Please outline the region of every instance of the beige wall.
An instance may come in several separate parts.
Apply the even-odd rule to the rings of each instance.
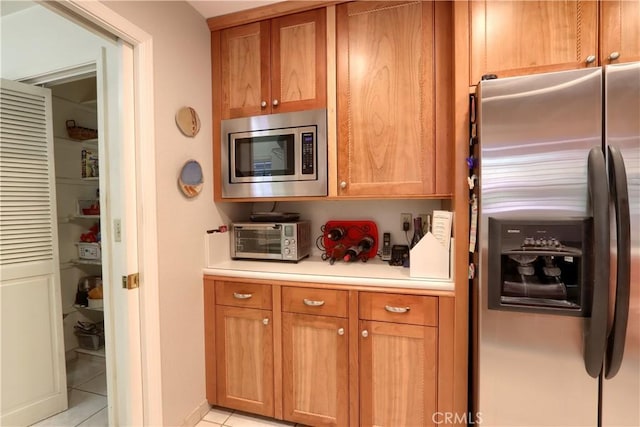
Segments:
[[[202,278],[204,230],[218,224],[220,219],[212,199],[211,91],[210,36],[205,19],[185,2],[147,1],[142,2],[117,1],[104,4],[153,37],[156,157],[147,161],[155,161],[157,169],[157,196],[160,320],[164,426],[181,425],[205,399],[205,386]],[[193,199],[185,199],[177,188],[177,177],[182,166],[188,159],[197,159],[204,169],[205,184],[201,194]],[[196,108],[201,120],[201,130],[195,138],[186,138],[176,127],[174,117],[177,110],[186,105]]]

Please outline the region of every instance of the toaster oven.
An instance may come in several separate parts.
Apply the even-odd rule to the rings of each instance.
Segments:
[[[232,259],[243,259],[289,261],[296,262],[305,257],[309,256],[311,248],[311,226],[309,220],[283,223],[274,222],[270,223],[258,223],[252,222],[232,223],[231,228],[231,244],[230,253]]]

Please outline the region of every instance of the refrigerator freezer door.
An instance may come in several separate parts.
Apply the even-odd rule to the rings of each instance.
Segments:
[[[602,425],[606,427],[621,426],[636,426],[640,425],[640,342],[640,63],[610,65],[605,68],[605,136],[607,144],[617,148],[623,157],[627,174],[630,214],[630,234],[631,254],[630,277],[629,310],[623,358],[619,371],[613,378],[603,381],[602,410]],[[612,240],[612,266],[616,256],[616,242]],[[612,275],[611,285],[614,290],[616,276]],[[615,236],[614,227],[611,236]]]
[[[596,426],[598,418],[598,380],[589,376],[585,369],[582,338],[585,331],[585,318],[535,313],[488,310],[488,258],[496,255],[488,253],[488,218],[541,218],[552,219],[589,216],[587,180],[587,159],[590,148],[602,146],[602,74],[600,68],[593,68],[548,74],[492,80],[481,82],[479,92],[478,126],[480,141],[480,266],[475,297],[478,301],[474,341],[478,343],[473,379],[474,383],[475,410],[481,413],[483,424],[489,426],[550,426],[567,425]]]

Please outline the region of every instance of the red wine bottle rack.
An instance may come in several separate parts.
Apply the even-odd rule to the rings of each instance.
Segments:
[[[335,260],[342,261],[349,248],[357,247],[361,241],[365,236],[369,236],[373,238],[373,244],[368,251],[363,251],[357,255],[357,260],[364,261],[373,258],[377,255],[378,247],[378,230],[375,222],[366,220],[360,221],[349,221],[333,220],[326,223],[323,230],[323,241],[325,252],[322,259],[329,260],[332,265]],[[329,236],[332,230],[343,229],[344,235],[338,240],[332,240]]]

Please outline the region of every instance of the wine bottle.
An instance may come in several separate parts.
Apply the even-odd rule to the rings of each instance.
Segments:
[[[373,247],[374,241],[372,237],[367,235],[362,238],[357,245],[352,246],[347,249],[343,258],[344,262],[351,262],[355,261],[365,253],[365,254]]]
[[[327,238],[332,241],[338,241],[344,238],[345,234],[344,228],[340,227],[334,227],[329,230],[327,234]]]
[[[414,219],[414,233],[411,242],[410,248],[412,248],[416,246],[423,236],[422,223],[422,219],[421,217],[417,217],[415,218]]]

